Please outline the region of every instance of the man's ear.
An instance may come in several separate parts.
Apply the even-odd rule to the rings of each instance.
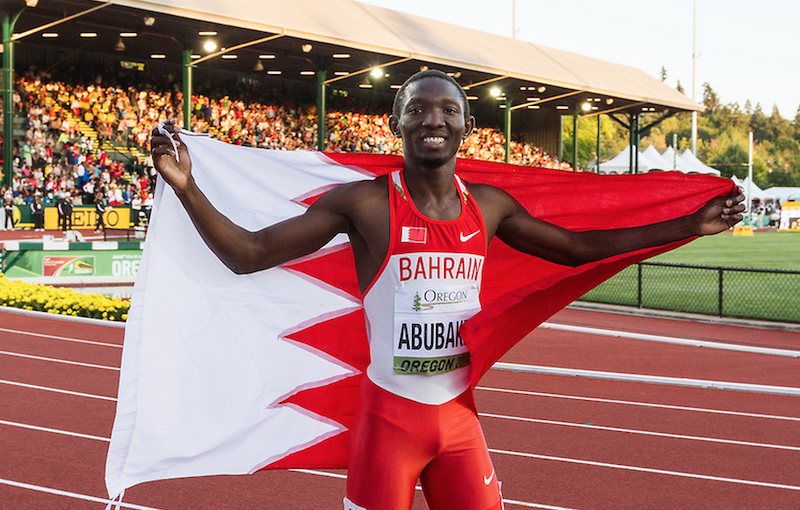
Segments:
[[[393,115],[389,115],[388,124],[390,130],[395,137],[401,138],[401,136],[398,124],[399,124],[399,119]]]
[[[476,123],[474,116],[470,116],[469,119],[466,120],[465,125],[465,131],[463,137],[462,135],[462,139],[464,139],[468,138],[475,126],[475,121]]]

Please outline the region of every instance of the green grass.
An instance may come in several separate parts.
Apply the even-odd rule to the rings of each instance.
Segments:
[[[792,232],[756,232],[753,237],[743,236],[733,236],[731,231],[714,236],[702,237],[680,248],[651,259],[651,262],[747,268],[792,270],[800,272],[800,233]]]
[[[752,237],[734,236],[730,233],[698,239],[687,245],[652,259],[648,262],[702,266],[800,271],[800,233],[757,233]],[[781,274],[724,270],[722,274],[722,316],[800,323],[800,274]],[[641,307],[714,315],[719,314],[720,274],[718,270],[695,268],[681,268],[644,265],[642,269],[642,286]],[[589,301],[635,306],[639,304],[637,266],[631,266],[587,294],[582,299]]]

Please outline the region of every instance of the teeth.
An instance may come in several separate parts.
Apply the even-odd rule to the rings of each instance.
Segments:
[[[425,137],[423,140],[427,143],[443,143],[444,141],[444,137]]]

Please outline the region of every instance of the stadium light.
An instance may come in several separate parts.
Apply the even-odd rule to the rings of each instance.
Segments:
[[[383,73],[382,69],[378,68],[376,68],[371,71],[371,76],[375,78],[379,78],[383,76],[384,73]]]
[[[208,40],[204,43],[203,47],[208,53],[215,51],[217,47],[216,43],[212,40]]]
[[[584,112],[587,112],[591,110],[591,104],[587,102],[584,102],[581,107]]]
[[[499,88],[495,87],[493,87],[490,91],[491,96],[496,98],[500,96],[502,92]]]

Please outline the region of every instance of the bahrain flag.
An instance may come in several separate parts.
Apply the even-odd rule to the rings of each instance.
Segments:
[[[349,426],[358,400],[358,389],[369,359],[362,305],[347,237],[340,234],[318,252],[285,265],[249,275],[237,275],[228,270],[205,245],[172,190],[160,181],[126,328],[117,410],[106,466],[106,485],[111,498],[138,483],[166,478],[249,473],[266,468],[346,468]],[[611,229],[659,222],[694,212],[713,197],[732,192],[731,180],[674,173],[604,176],[458,159],[456,172],[466,181],[492,184],[507,190],[535,216],[573,230]],[[182,137],[192,156],[194,177],[212,203],[234,222],[252,231],[302,213],[317,197],[338,184],[371,178],[403,167],[398,156],[275,151],[230,145],[202,136],[184,133]],[[624,267],[674,247],[680,243],[621,255],[571,269],[518,253],[495,239],[487,255],[481,298],[484,309],[463,325],[461,333],[472,355],[473,385],[507,350],[548,317]]]

